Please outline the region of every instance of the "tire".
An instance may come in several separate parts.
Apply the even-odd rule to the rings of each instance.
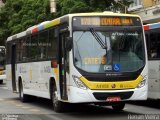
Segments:
[[[54,84],[51,92],[51,96],[52,100],[53,108],[55,112],[60,112],[58,113],[63,112],[64,112],[65,106],[64,104],[66,104],[58,100],[57,91],[56,85]]]
[[[29,96],[23,93],[23,88],[22,81],[20,81],[19,86],[19,98],[21,101],[22,102],[27,102],[28,100],[28,98]]]
[[[124,109],[125,105],[125,104],[126,103],[122,102],[114,105],[112,105],[113,110],[118,111],[122,111]]]
[[[0,84],[3,84],[3,80],[2,81],[1,79]]]

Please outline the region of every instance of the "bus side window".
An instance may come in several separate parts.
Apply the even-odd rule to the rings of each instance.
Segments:
[[[46,59],[47,57],[47,49],[48,43],[47,45],[48,37],[48,31],[43,31],[45,32],[41,32],[39,35],[39,39],[38,43],[39,49],[39,53],[38,57],[40,57],[37,59]]]
[[[150,43],[149,34],[147,32],[145,35],[147,48],[148,59],[150,59],[151,55],[150,48]]]
[[[57,54],[57,51],[56,53],[57,49],[57,45],[58,47],[57,41],[58,37],[57,39],[58,35],[57,31],[56,33],[56,28],[51,29],[49,31],[49,35],[48,48],[48,53],[47,51],[48,55],[48,58],[55,58]]]
[[[156,32],[151,32],[150,37],[150,58],[152,59],[153,58],[157,58],[157,36]]]
[[[29,47],[30,54],[29,58],[30,56],[30,60],[37,60],[38,58],[38,51],[39,53],[38,48],[38,34],[33,34],[31,37],[30,46],[29,44],[30,49]]]
[[[11,43],[9,41],[7,44],[7,49],[6,53],[7,61],[6,60],[7,64],[9,64],[11,63]]]
[[[21,61],[21,39],[19,39],[18,41],[17,39],[16,46],[16,62],[17,62]]]
[[[158,31],[157,36],[157,56],[160,60],[160,33]]]
[[[30,38],[32,37],[29,36],[27,37],[26,38],[23,42],[25,42],[23,44],[23,48],[22,61],[29,61],[29,54],[30,50],[29,52],[30,48],[29,50],[30,46]]]

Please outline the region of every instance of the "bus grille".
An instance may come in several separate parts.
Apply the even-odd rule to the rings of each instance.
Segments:
[[[130,91],[126,92],[119,92],[109,93],[105,93],[95,92],[93,93],[94,97],[98,100],[105,100],[109,97],[117,97],[117,96],[121,98],[121,100],[128,99],[132,96],[134,92],[133,91]]]

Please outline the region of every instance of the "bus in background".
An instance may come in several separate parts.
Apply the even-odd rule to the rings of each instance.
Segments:
[[[148,85],[148,98],[155,99],[160,99],[160,22],[157,23],[149,24],[144,25],[145,34],[146,38],[147,49],[148,57],[148,66],[149,70],[147,71],[149,71],[148,78],[149,76]]]
[[[114,13],[112,12],[104,12],[102,13],[85,13],[69,14],[53,20],[36,25],[22,32],[9,37],[8,37],[6,45],[7,45],[7,63],[6,68],[7,80],[12,80],[13,90],[14,92],[18,92],[21,100],[23,102],[27,101],[31,95],[51,99],[53,103],[53,107],[56,112],[60,112],[64,110],[65,105],[68,103],[92,103],[102,105],[111,105],[114,110],[123,110],[126,101],[135,100],[147,100],[147,83],[148,76],[147,55],[144,37],[143,25],[139,16],[135,15]]]
[[[0,46],[0,83],[1,85],[6,78],[5,69],[5,47],[4,46]]]

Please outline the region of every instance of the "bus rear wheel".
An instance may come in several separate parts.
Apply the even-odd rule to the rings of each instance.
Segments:
[[[58,100],[57,89],[55,84],[54,84],[52,89],[52,93],[50,94],[52,94],[52,98],[53,108],[55,112],[63,112],[64,110],[64,103]]]
[[[123,102],[122,102],[112,105],[113,110],[118,111],[122,111],[124,109],[125,105],[125,103]]]
[[[1,79],[0,84],[3,84],[3,80],[2,81]]]
[[[19,97],[22,102],[27,102],[28,100],[28,95],[25,95],[23,91],[23,88],[22,81],[20,81],[19,86]]]

